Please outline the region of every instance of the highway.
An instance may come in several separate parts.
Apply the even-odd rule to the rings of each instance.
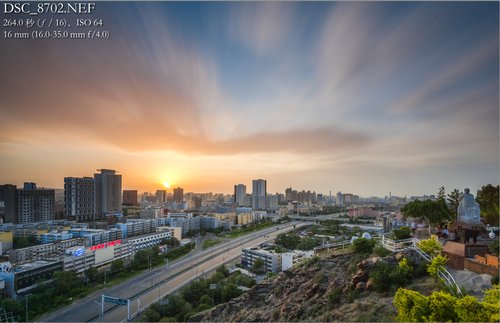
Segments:
[[[169,264],[169,270],[166,269],[166,265],[133,278],[104,292],[104,295],[124,299],[129,299],[167,278],[184,271],[184,272],[136,298],[130,301],[130,315],[138,311],[138,299],[142,307],[159,299],[159,295],[164,295],[193,277],[206,271],[240,254],[242,248],[251,247],[266,240],[263,235],[269,236],[267,241],[271,241],[278,234],[293,229],[293,225],[299,227],[307,224],[298,222],[293,222],[287,224],[277,225],[280,230],[275,227],[246,235],[215,246],[202,252],[202,237],[196,237],[197,245],[196,249],[188,255]],[[54,315],[46,317],[41,321],[50,322],[83,322],[88,321],[97,316],[101,311],[101,306],[95,302],[101,302],[101,294],[83,302],[70,306]],[[121,306],[108,313],[106,311],[117,305],[106,302],[104,306],[105,315],[100,318],[102,322],[120,322],[127,319],[127,306]],[[208,260],[196,266],[191,266],[204,260]],[[222,255],[217,254],[224,251]]]

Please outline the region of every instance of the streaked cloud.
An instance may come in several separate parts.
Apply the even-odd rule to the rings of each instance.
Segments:
[[[171,3],[107,4],[106,21],[114,36],[108,41],[75,40],[14,41],[0,44],[0,67],[3,76],[0,82],[0,111],[3,122],[0,132],[0,155],[9,157],[9,168],[30,150],[69,144],[90,152],[92,145],[110,149],[110,156],[158,154],[158,162],[167,154],[179,164],[203,168],[212,165],[215,172],[238,171],[230,163],[250,170],[237,176],[258,176],[264,173],[275,179],[309,172],[320,178],[321,173],[349,172],[361,168],[383,173],[386,167],[406,168],[409,173],[419,168],[433,174],[447,164],[462,169],[463,165],[489,164],[499,162],[498,19],[498,3],[310,3],[254,2],[250,3],[199,3],[191,5]],[[307,183],[313,189],[313,182],[300,174],[300,183]],[[498,181],[498,170],[489,176]],[[320,183],[324,191],[330,184]]]

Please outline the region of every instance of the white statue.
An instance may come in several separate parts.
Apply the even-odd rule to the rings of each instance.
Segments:
[[[467,187],[457,201],[460,203],[457,209],[458,221],[475,222],[480,222],[480,208],[478,203],[474,200],[474,196],[468,192],[471,192]]]

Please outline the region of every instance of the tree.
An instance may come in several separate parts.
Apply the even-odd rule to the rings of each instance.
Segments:
[[[400,211],[404,216],[414,218],[421,218],[429,222],[429,235],[431,231],[431,225],[436,225],[440,223],[445,221],[452,220],[453,216],[444,199],[436,199],[438,200],[433,201],[429,199],[424,201],[416,200],[410,203],[405,205]]]
[[[66,294],[70,291],[71,287],[71,283],[77,279],[76,273],[73,271],[57,271],[52,274],[53,285],[56,290],[58,294]]]
[[[111,264],[111,271],[112,273],[116,273],[124,269],[124,264],[123,259],[115,259]]]
[[[150,308],[146,310],[146,314],[145,312],[147,322],[157,322],[160,320],[161,316],[161,315],[154,310]]]
[[[459,190],[458,189],[454,189],[454,190],[450,192],[450,194],[446,195],[449,197],[447,198],[449,205],[450,203],[450,210],[454,215],[456,219],[457,216],[457,211],[459,203],[459,201],[458,200],[461,194]]]
[[[265,263],[263,259],[259,258],[257,258],[253,263],[252,272],[260,272],[264,271],[264,267]]]
[[[499,185],[495,186],[488,184],[477,191],[476,200],[480,205],[481,212],[481,216],[485,218],[486,223],[495,226],[499,226]]]
[[[84,271],[85,276],[87,277],[90,282],[95,282],[97,279],[98,273],[98,269],[92,266],[89,266],[89,268],[85,270]]]
[[[446,197],[445,190],[444,186],[443,186],[439,188],[438,195],[437,193],[436,199],[445,199]]]
[[[217,266],[216,271],[217,273],[221,273],[225,278],[229,277],[229,269],[224,265],[222,265],[218,267]]]
[[[223,302],[227,302],[233,298],[238,296],[238,290],[236,285],[232,283],[229,283],[224,289],[222,293],[222,298]]]

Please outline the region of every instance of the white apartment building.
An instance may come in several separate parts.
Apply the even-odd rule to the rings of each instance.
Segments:
[[[261,249],[258,247],[253,247],[251,248],[242,248],[242,258],[241,260],[243,265],[249,268],[253,267],[253,264],[256,259],[259,258],[263,259],[265,264],[265,272],[272,272],[277,273],[281,271],[282,265],[282,259],[281,254],[275,253],[276,252]]]
[[[135,254],[138,250],[141,250],[155,246],[160,246],[162,239],[172,239],[172,232],[168,231],[162,231],[138,237],[127,239],[127,243],[131,244],[132,250],[132,259]]]

